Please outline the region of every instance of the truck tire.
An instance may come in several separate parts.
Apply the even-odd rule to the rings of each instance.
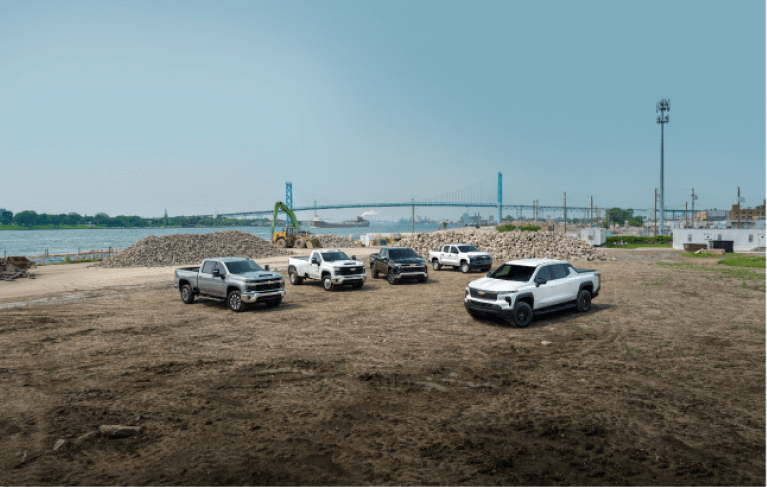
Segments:
[[[299,276],[294,268],[289,269],[289,279],[291,284],[294,285],[301,285],[303,282],[303,278]]]
[[[512,321],[514,325],[518,328],[525,328],[532,322],[533,316],[533,311],[529,304],[522,302],[518,302],[515,306],[512,313]]]
[[[468,263],[469,262],[462,261],[460,267],[461,272],[466,273],[467,273],[470,271],[470,267]]]
[[[375,279],[377,279],[379,276],[378,272],[374,264],[372,265],[371,266],[371,277]]]
[[[387,280],[390,285],[394,285],[398,282],[397,281],[394,277],[393,269],[392,271],[391,269],[388,271]]]
[[[297,238],[294,243],[294,246],[297,248],[305,248],[306,246],[306,241],[302,238]]]
[[[441,265],[437,259],[434,259],[432,262],[433,270],[438,271],[441,269]]]
[[[184,284],[180,289],[180,293],[182,301],[186,304],[192,304],[194,301],[194,294],[192,289],[189,284]]]
[[[266,306],[266,307],[271,308],[276,307],[280,305],[282,301],[282,297],[278,299],[267,301],[265,302]]]
[[[240,312],[244,310],[245,306],[242,301],[242,297],[240,291],[235,290],[230,292],[227,298],[227,303],[232,311],[236,312]]]
[[[287,246],[287,242],[285,239],[281,238],[280,238],[276,241],[276,245],[281,248],[286,248]]]
[[[577,302],[577,308],[579,312],[586,312],[590,310],[591,304],[591,294],[588,290],[584,289],[584,290],[580,291],[578,295]]]
[[[335,289],[335,285],[332,282],[331,276],[329,275],[324,275],[322,279],[323,286],[326,291],[332,291]]]

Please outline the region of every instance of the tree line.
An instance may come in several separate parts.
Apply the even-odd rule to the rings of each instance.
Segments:
[[[242,220],[238,219],[191,216],[187,217],[183,216],[150,218],[146,218],[138,216],[122,216],[110,217],[104,214],[100,214],[93,216],[85,216],[77,214],[57,214],[37,213],[33,211],[22,211],[15,214],[10,211],[6,210],[0,213],[0,224],[27,228],[44,227],[49,228],[72,227],[129,228],[176,227],[209,227],[242,226],[254,224],[261,225],[266,225],[267,219]]]

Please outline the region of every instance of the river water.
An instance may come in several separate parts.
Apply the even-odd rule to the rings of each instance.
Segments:
[[[92,250],[107,250],[109,247],[123,249],[150,235],[160,236],[180,233],[199,234],[227,230],[238,230],[253,234],[266,240],[270,240],[270,227],[259,227],[246,226],[242,227],[196,228],[146,228],[124,229],[72,229],[50,230],[0,230],[0,256],[22,256],[43,255],[47,250],[49,254],[58,254],[84,252]],[[370,227],[350,228],[308,228],[314,234],[335,234],[346,237],[352,235],[354,240],[358,240],[360,235],[370,233],[411,233],[411,223],[383,222],[371,222]],[[442,227],[435,223],[415,223],[415,232],[428,232]],[[458,225],[448,225],[449,229]]]

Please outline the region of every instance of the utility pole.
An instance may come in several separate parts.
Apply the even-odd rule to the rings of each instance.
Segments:
[[[661,125],[661,155],[660,178],[660,217],[661,235],[664,233],[664,212],[665,208],[664,203],[664,125],[669,122],[669,117],[665,112],[670,111],[670,99],[663,99],[658,103],[656,105],[656,114],[659,110],[662,113],[657,117],[656,122]]]
[[[686,229],[689,222],[688,219],[688,214],[687,210],[688,206],[686,201],[685,203],[685,223],[686,223],[685,227]]]
[[[567,230],[567,215],[566,196],[566,191],[564,194],[564,230],[565,234]]]
[[[591,196],[591,203],[589,215],[590,221],[590,227],[593,227],[593,206],[594,208],[593,201],[593,196]]]
[[[412,201],[413,204],[412,209],[411,231],[411,234],[414,234],[414,214],[415,216],[414,209],[414,196],[411,201]]]
[[[738,197],[737,210],[738,224],[738,228],[742,227],[741,226],[740,221],[741,208],[740,206],[741,200],[740,187],[738,187]]]
[[[657,236],[657,206],[658,194],[657,196],[658,191],[656,187],[655,191],[654,204],[654,224],[655,236]]]
[[[691,218],[694,222],[696,216],[695,213],[694,208],[695,200],[699,198],[695,194],[694,188],[693,187],[692,192],[692,199]]]

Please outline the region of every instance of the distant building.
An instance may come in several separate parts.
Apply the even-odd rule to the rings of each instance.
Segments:
[[[467,213],[464,213],[462,217],[461,218],[461,222],[464,223],[472,223],[473,221],[472,217]]]
[[[732,206],[732,208],[729,213],[729,220],[735,221],[740,220],[757,220],[765,218],[765,204],[762,205],[755,208],[740,208],[738,215],[738,204]]]
[[[695,211],[694,221],[725,221],[728,215],[726,210],[706,210],[702,211]]]

